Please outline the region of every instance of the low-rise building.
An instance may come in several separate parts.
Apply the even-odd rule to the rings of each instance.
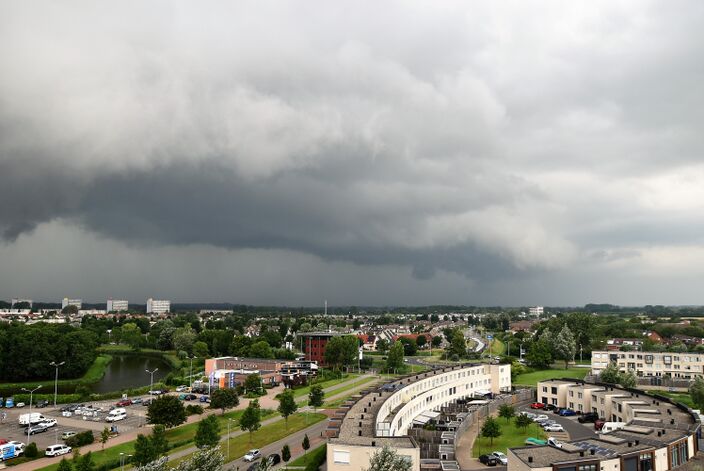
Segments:
[[[704,377],[704,353],[688,352],[676,353],[678,352],[606,351],[592,351],[591,370],[592,374],[598,375],[611,363],[615,363],[621,372],[634,371],[637,377],[665,377],[692,380],[698,377]]]
[[[556,407],[568,407],[577,410],[597,412],[604,420],[625,423],[622,428],[590,438],[563,443],[558,446],[531,446],[508,449],[508,471],[666,471],[687,463],[699,450],[698,439],[701,427],[698,416],[681,404],[672,404],[668,399],[632,389],[622,389],[608,385],[592,384],[561,379],[538,382],[538,399],[551,405],[553,396],[559,397]],[[564,398],[559,394],[561,389],[568,391]],[[551,392],[542,397],[545,390]]]

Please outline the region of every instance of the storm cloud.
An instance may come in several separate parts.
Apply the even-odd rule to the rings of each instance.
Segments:
[[[203,2],[18,2],[0,4],[0,233],[4,239],[3,258],[23,244],[43,244],[50,233],[93,239],[117,259],[118,245],[141,255],[165,250],[176,259],[213,249],[227,257],[252,253],[296,267],[302,257],[314,257],[330,276],[347,269],[383,284],[403,272],[408,286],[425,286],[423,297],[407,298],[401,287],[386,299],[367,286],[348,284],[347,303],[414,303],[451,301],[502,304],[532,302],[537,289],[536,302],[637,301],[628,282],[677,268],[683,273],[697,273],[696,258],[680,256],[702,252],[704,195],[703,135],[704,111],[704,43],[700,29],[704,8],[700,3],[597,2],[586,4],[547,2],[386,2]],[[618,280],[627,296],[619,298],[608,282],[594,284],[593,293],[577,295],[584,276]],[[133,265],[111,279],[113,289],[147,268]],[[106,295],[77,276],[71,280],[88,298]],[[252,256],[236,270],[249,273],[263,270]],[[189,290],[190,298],[233,294],[223,287],[220,292]],[[79,267],[92,264],[88,252],[75,258]],[[264,285],[248,302],[266,302]],[[297,302],[313,301],[311,293],[293,296]],[[21,280],[33,284],[30,270]],[[550,293],[554,282],[562,294]],[[274,301],[286,303],[286,292]]]

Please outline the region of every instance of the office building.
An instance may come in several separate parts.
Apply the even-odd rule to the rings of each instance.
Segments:
[[[692,380],[698,377],[704,377],[704,353],[690,352],[669,352],[613,351],[604,350],[592,352],[591,369],[593,375],[598,375],[611,363],[615,363],[621,372],[634,371],[637,377],[666,377],[684,380]]]
[[[107,312],[114,312],[127,311],[129,304],[127,300],[121,300],[107,299]]]
[[[544,313],[544,307],[542,306],[534,306],[536,307],[531,307],[529,308],[529,312],[530,316],[539,317],[543,315]]]
[[[82,307],[82,299],[75,299],[63,298],[62,303],[62,309],[64,309],[68,306],[74,306],[78,308],[80,310]]]
[[[150,298],[147,301],[146,313],[151,314],[161,314],[170,312],[170,300],[157,300]]]
[[[309,333],[300,333],[297,335],[303,339],[303,350],[305,354],[305,359],[309,361],[314,361],[321,365],[325,365],[325,348],[329,340],[333,337],[341,335],[337,333],[327,332],[311,332]]]

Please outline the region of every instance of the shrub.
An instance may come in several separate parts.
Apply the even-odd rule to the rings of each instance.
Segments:
[[[186,411],[187,415],[196,415],[194,414],[200,415],[204,413],[204,411],[203,406],[190,404],[186,406]]]
[[[93,433],[91,430],[79,433],[65,440],[65,444],[73,448],[76,448],[90,444],[92,444],[95,440]]]
[[[38,457],[39,453],[37,446],[35,442],[31,442],[25,449],[24,453],[27,458],[34,458]]]

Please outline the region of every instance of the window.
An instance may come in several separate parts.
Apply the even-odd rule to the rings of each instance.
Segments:
[[[578,467],[578,471],[596,471],[596,464],[589,464],[585,465],[581,465]]]
[[[350,452],[347,451],[335,450],[334,449],[333,456],[334,463],[339,464],[350,464]]]
[[[547,393],[547,387],[545,386],[544,385],[542,389],[543,391],[543,392]]]
[[[557,394],[557,387],[551,387],[551,393],[553,394]]]

